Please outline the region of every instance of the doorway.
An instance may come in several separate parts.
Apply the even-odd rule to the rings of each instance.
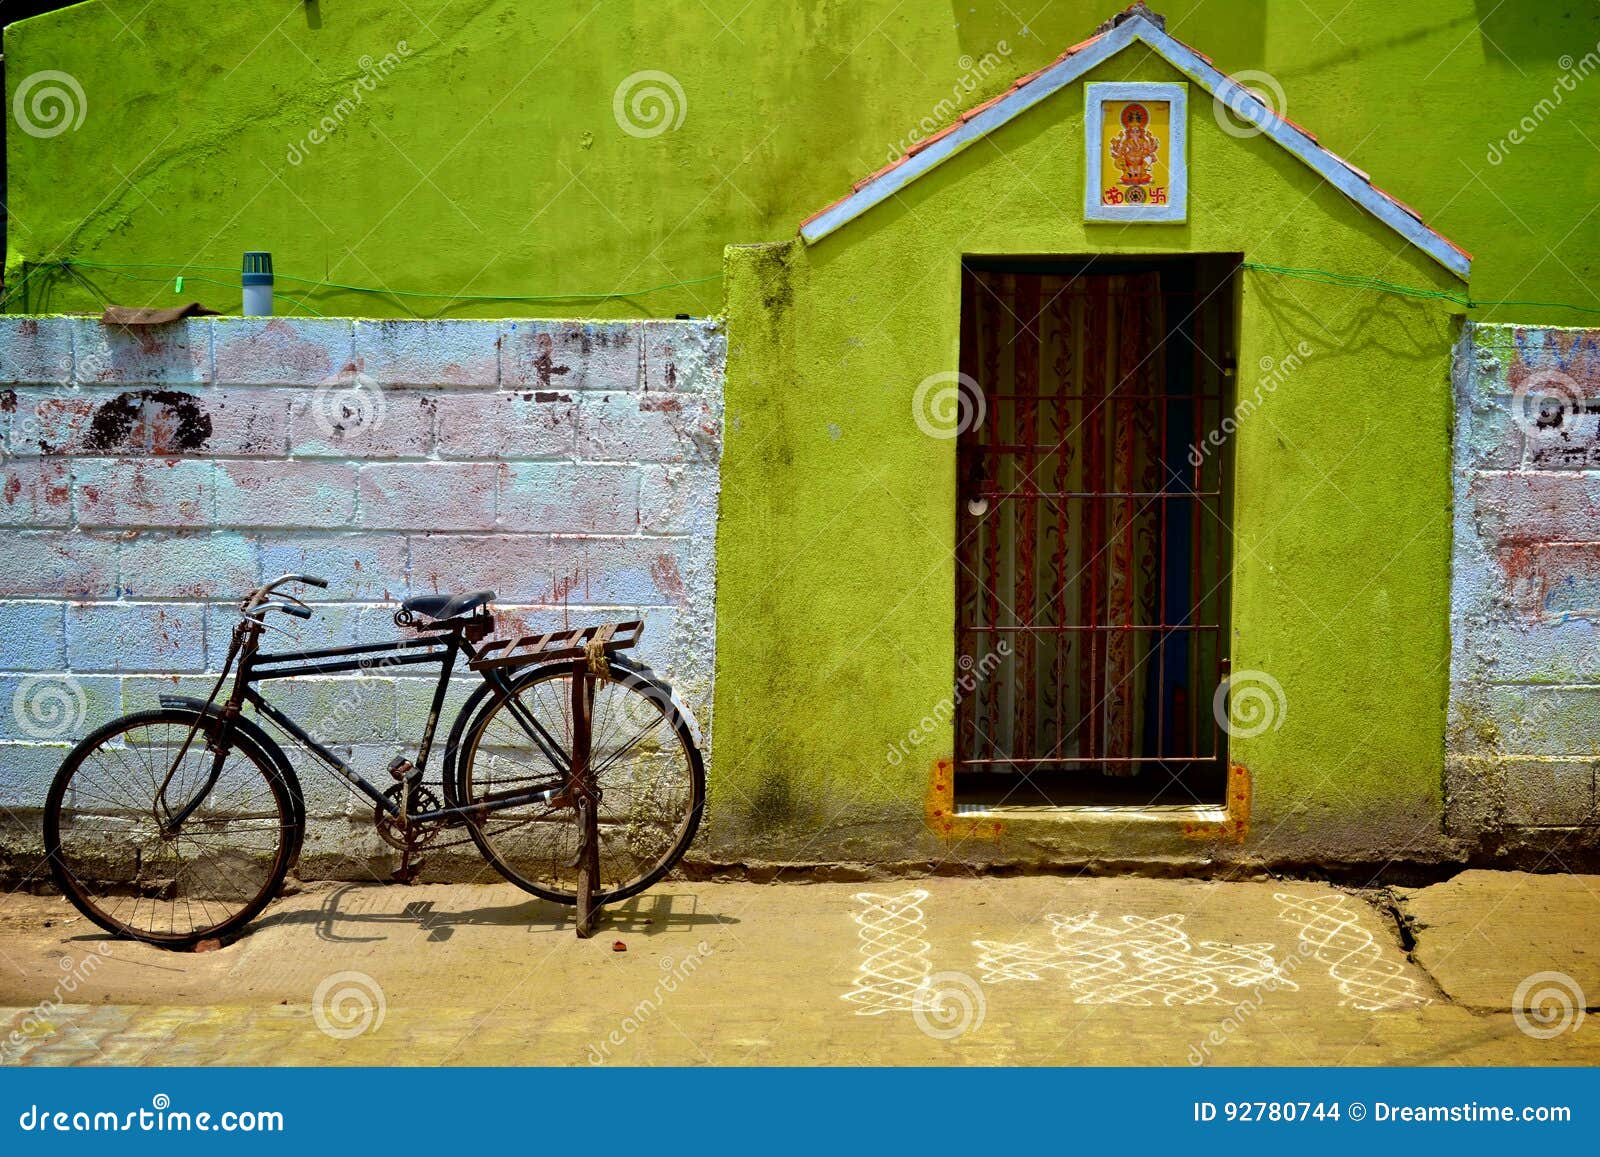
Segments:
[[[1207,437],[1232,413],[1238,254],[1146,259],[967,259],[962,270],[961,371],[981,395],[983,417],[958,440],[957,695],[957,805],[1170,807],[1220,804],[1227,781],[1226,740],[1212,706],[1228,667],[1231,439]]]

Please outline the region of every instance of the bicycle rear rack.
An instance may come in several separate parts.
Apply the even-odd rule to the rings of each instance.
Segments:
[[[634,647],[642,636],[644,625],[642,619],[618,623],[609,623],[566,631],[556,631],[510,639],[491,640],[481,646],[475,658],[468,662],[472,670],[499,669],[541,663],[585,658],[596,646],[606,652]]]

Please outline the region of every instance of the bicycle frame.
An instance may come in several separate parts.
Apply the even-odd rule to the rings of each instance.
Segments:
[[[400,807],[287,714],[260,694],[258,683],[315,675],[330,675],[388,667],[438,664],[438,676],[418,750],[408,781],[424,777],[458,658],[474,659],[475,653],[462,626],[445,622],[432,625],[420,639],[396,639],[380,643],[247,655],[239,665],[234,695],[304,746],[346,782],[392,816],[400,816]],[[411,813],[413,821],[459,824],[499,811],[545,801],[561,790],[557,787],[509,792],[487,803]],[[572,761],[546,729],[512,698],[512,715],[564,777]],[[507,679],[499,671],[485,671],[482,679],[498,690],[506,689]]]
[[[349,646],[274,653],[258,652],[252,644],[260,631],[246,627],[252,638],[242,647],[233,688],[223,712],[225,721],[234,717],[245,703],[312,753],[333,772],[391,816],[413,822],[442,822],[454,825],[481,820],[493,812],[548,800],[563,790],[572,762],[558,741],[514,698],[508,700],[512,716],[562,775],[562,782],[554,787],[506,792],[470,805],[403,814],[401,807],[280,708],[268,701],[257,688],[263,682],[315,675],[327,675],[400,666],[438,664],[439,670],[417,757],[405,782],[419,782],[424,774],[457,660],[477,656],[467,634],[470,627],[487,624],[469,617],[429,624],[421,637]],[[210,791],[210,781],[167,823],[179,826]],[[499,691],[510,685],[503,672],[491,669],[480,672],[485,682]]]

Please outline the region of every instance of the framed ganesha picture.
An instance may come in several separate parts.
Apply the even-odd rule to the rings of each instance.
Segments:
[[[1085,218],[1091,222],[1176,223],[1186,221],[1187,185],[1186,123],[1187,119],[1187,84],[1124,82],[1086,84],[1086,159]]]

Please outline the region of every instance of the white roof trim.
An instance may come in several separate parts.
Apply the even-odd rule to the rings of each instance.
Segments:
[[[1285,148],[1337,189],[1462,280],[1470,275],[1471,259],[1375,188],[1342,161],[1271,110],[1251,90],[1230,79],[1199,55],[1141,16],[1135,15],[1009,94],[908,160],[878,177],[801,226],[800,235],[809,244],[818,241],[890,197],[974,141],[1010,121],[1138,40],[1211,94],[1228,103],[1231,112],[1255,124],[1263,134]]]

